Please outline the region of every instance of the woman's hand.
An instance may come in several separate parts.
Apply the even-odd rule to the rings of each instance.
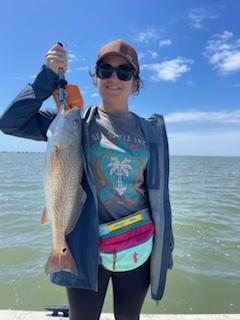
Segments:
[[[46,66],[52,70],[57,74],[58,74],[59,70],[59,68],[62,68],[65,73],[67,69],[67,62],[68,58],[67,57],[67,53],[63,46],[59,45],[61,44],[56,43],[51,47],[45,55],[46,62]]]

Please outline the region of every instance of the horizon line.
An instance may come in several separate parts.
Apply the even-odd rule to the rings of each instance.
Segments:
[[[176,156],[183,157],[231,157],[240,158],[240,155],[220,155],[218,154],[214,155],[204,154],[206,155],[201,154],[197,155],[198,154],[171,154],[168,156],[178,157]],[[0,150],[0,153],[34,153],[39,154],[39,153],[43,154],[46,152],[44,151],[24,151],[16,150],[14,151]]]

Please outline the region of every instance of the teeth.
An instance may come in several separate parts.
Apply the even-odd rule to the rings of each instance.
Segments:
[[[106,87],[111,90],[119,90],[119,88],[117,87],[108,87],[110,86]]]

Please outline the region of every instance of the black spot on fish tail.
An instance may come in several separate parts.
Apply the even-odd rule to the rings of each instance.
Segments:
[[[78,274],[76,265],[73,257],[69,249],[65,247],[59,252],[53,251],[52,251],[49,256],[47,263],[45,267],[45,271],[47,274],[64,271],[72,273],[76,275]]]

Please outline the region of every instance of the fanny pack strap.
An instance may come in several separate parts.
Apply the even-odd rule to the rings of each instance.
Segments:
[[[128,228],[130,229],[136,226],[136,225],[140,225],[145,224],[152,221],[150,210],[147,208],[141,210],[129,215],[125,217],[112,222],[99,225],[99,238],[106,237],[111,234],[121,232],[122,229],[127,230]]]

